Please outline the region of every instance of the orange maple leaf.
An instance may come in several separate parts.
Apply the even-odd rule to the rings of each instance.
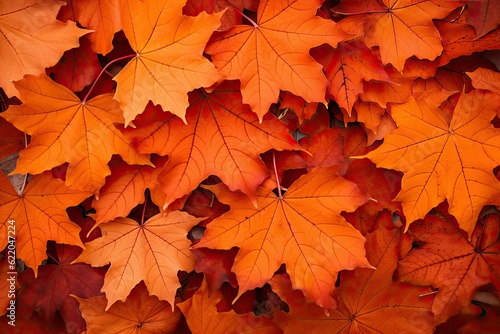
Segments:
[[[450,213],[456,217],[461,228],[471,235],[482,207],[487,204],[492,204],[495,198],[500,198],[500,184],[492,172],[500,160],[500,130],[493,128],[490,122],[497,112],[499,98],[496,94],[475,90],[468,94],[462,93],[456,105],[452,120],[448,122],[438,107],[429,102],[415,100],[413,96],[407,103],[392,106],[390,111],[399,128],[384,139],[384,143],[377,149],[365,155],[380,167],[404,171],[401,191],[395,200],[400,200],[407,220],[406,231],[412,222],[423,217],[434,207],[447,198],[450,205]]]
[[[117,217],[126,217],[135,206],[145,201],[145,190],[148,188],[153,190],[156,186],[156,179],[167,159],[162,157],[152,159],[155,167],[140,165],[135,165],[131,166],[122,161],[110,161],[111,174],[106,179],[106,184],[101,188],[99,199],[93,198],[92,207],[96,210],[96,214],[89,214],[95,221],[94,229],[101,224],[109,221]]]
[[[141,281],[130,293],[124,302],[119,301],[108,309],[107,304],[106,297],[102,295],[85,299],[70,295],[80,303],[81,313],[87,324],[86,334],[119,333],[173,333],[180,319],[181,314],[177,307],[173,311],[167,302],[158,300],[157,296],[150,296],[145,286]]]
[[[66,5],[61,8],[59,15],[59,19],[71,19],[78,22],[86,28],[93,30],[87,37],[92,45],[92,49],[97,53],[105,55],[113,49],[112,41],[115,33],[121,29],[120,10],[120,0],[68,0]]]
[[[0,1],[0,61],[2,74],[0,80],[0,85],[9,97],[18,94],[11,81],[20,80],[26,74],[39,74],[44,73],[46,67],[54,66],[59,60],[64,52],[79,45],[78,38],[90,32],[90,31],[77,28],[74,22],[64,23],[56,20],[57,13],[64,2],[58,1],[26,0],[28,1]]]
[[[215,334],[238,333],[256,332],[266,334],[278,334],[282,332],[278,326],[268,316],[256,316],[252,314],[236,314],[234,310],[227,312],[217,312],[217,304],[222,298],[221,290],[217,290],[214,294],[210,295],[206,279],[204,279],[202,284],[198,291],[190,298],[184,302],[177,304],[186,319],[190,330],[194,333]]]
[[[217,175],[232,190],[239,190],[252,197],[256,188],[268,175],[268,171],[258,155],[272,148],[279,150],[303,150],[288,132],[287,127],[273,116],[268,115],[260,125],[256,116],[241,101],[238,83],[225,81],[210,94],[200,90],[190,94],[190,105],[186,115],[188,122],[187,126],[171,114],[161,112],[159,108],[147,108],[149,112],[137,119],[137,129],[126,129],[127,136],[132,139],[139,152],[144,153],[156,153],[162,155],[169,155],[170,159],[159,177],[160,187],[166,196],[164,209],[176,199],[180,198],[193,190],[210,175]]]
[[[466,74],[470,77],[472,81],[472,85],[477,89],[482,89],[491,91],[500,95],[500,73],[490,70],[483,68],[479,68],[473,72],[467,72]],[[499,113],[500,115],[500,108]]]
[[[85,244],[86,249],[74,262],[85,262],[95,266],[111,265],[105,277],[104,284],[101,291],[105,292],[108,302],[106,311],[118,300],[124,301],[134,286],[143,279],[151,294],[174,305],[176,291],[180,286],[177,275],[178,270],[191,271],[195,269],[195,259],[189,249],[191,242],[187,239],[187,235],[191,228],[199,223],[204,218],[195,218],[184,212],[172,211],[165,216],[161,214],[152,217],[142,225],[129,218],[120,218],[100,226],[102,237]]]
[[[16,242],[17,257],[22,259],[29,267],[33,268],[36,278],[38,271],[38,265],[47,258],[46,251],[46,244],[48,240],[53,240],[59,243],[74,245],[84,248],[79,236],[80,227],[69,220],[65,208],[78,204],[91,195],[89,192],[72,189],[65,186],[63,181],[52,178],[50,171],[34,176],[27,185],[22,195],[18,195],[8,179],[4,174],[0,173],[0,232],[0,249],[5,249],[9,236],[15,236]]]
[[[316,111],[318,106],[317,102],[308,103],[304,99],[289,92],[286,91],[281,94],[280,110],[285,110],[285,112],[289,110],[293,111],[296,115],[300,123],[307,119],[309,119],[314,115]]]
[[[123,117],[116,101],[112,100],[112,94],[100,95],[87,102],[83,102],[73,93],[65,87],[54,82],[48,77],[44,75],[38,77],[27,75],[24,79],[15,83],[24,104],[17,106],[12,106],[1,115],[19,129],[32,136],[32,140],[26,149],[21,152],[14,173],[27,174],[37,174],[69,161],[69,166],[66,177],[66,184],[79,189],[91,191],[97,194],[100,188],[104,185],[105,177],[111,173],[107,164],[112,155],[118,153],[130,164],[151,164],[145,155],[140,155],[130,146],[129,142],[113,124],[123,122]]]
[[[350,16],[340,21],[340,25],[345,31],[362,36],[369,47],[379,46],[382,61],[385,65],[391,63],[398,71],[402,71],[407,59],[414,56],[420,59],[434,60],[443,52],[440,35],[433,23],[432,19],[441,19],[447,16],[454,9],[461,5],[460,1],[434,0],[392,0],[344,1],[332,9],[336,13]]]
[[[212,61],[221,73],[230,80],[239,79],[242,85],[243,102],[250,105],[251,109],[258,115],[260,120],[268,111],[271,104],[277,102],[280,89],[289,91],[298,96],[302,97],[308,102],[325,102],[325,92],[328,82],[323,73],[322,68],[308,53],[311,48],[326,43],[335,47],[341,41],[349,37],[332,21],[326,20],[315,16],[317,9],[321,6],[322,0],[298,0],[280,1],[262,0],[259,5],[256,22],[251,21],[254,26],[244,25],[238,25],[229,30],[222,33],[215,33],[209,42],[205,51],[212,56]]]
[[[308,299],[327,309],[336,306],[330,294],[334,288],[338,270],[360,267],[371,267],[365,258],[364,237],[340,216],[341,211],[353,211],[368,200],[368,197],[360,192],[355,184],[340,177],[337,173],[337,166],[316,168],[296,181],[292,185],[280,199],[271,190],[276,186],[270,179],[257,189],[257,209],[244,194],[231,192],[220,186],[206,187],[213,192],[222,203],[231,203],[230,211],[209,223],[203,237],[194,248],[205,247],[219,249],[229,249],[235,246],[240,248],[231,271],[236,274],[239,286],[238,297],[248,290],[262,286],[270,279],[281,264],[285,263],[292,280],[294,288],[303,290]]]
[[[363,91],[363,84],[364,80],[391,81],[380,60],[361,40],[353,40],[340,43],[337,49],[324,45],[311,51],[311,55],[323,65],[328,79],[331,83],[328,89],[328,93],[332,96],[339,106],[345,109],[349,116],[351,116],[351,112],[359,94]]]
[[[211,62],[202,56],[205,45],[213,31],[220,26],[220,18],[223,13],[209,15],[203,12],[196,17],[183,16],[181,11],[186,1],[180,0],[164,0],[153,3],[136,0],[130,1],[121,1],[121,14],[122,28],[132,48],[137,54],[118,74],[114,79],[118,83],[114,98],[119,101],[120,107],[123,111],[126,125],[144,110],[149,100],[178,116],[185,122],[185,110],[189,106],[187,92],[196,88],[210,86],[222,77]]]
[[[398,265],[399,276],[402,281],[425,286],[431,286],[438,290],[432,308],[437,324],[442,323],[458,312],[470,302],[478,288],[492,281],[498,289],[500,282],[500,276],[496,267],[500,261],[499,218],[498,213],[488,215],[478,223],[469,241],[467,234],[460,230],[455,219],[447,214],[445,206],[443,213],[436,210],[433,214],[429,214],[422,220],[411,225],[410,233],[414,236],[417,246]]]
[[[331,310],[329,315],[325,315],[324,310],[313,304],[307,304],[301,291],[293,290],[287,275],[276,275],[270,282],[273,289],[290,307],[290,313],[275,312],[275,320],[284,330],[284,334],[304,333],[431,333],[434,327],[434,319],[431,309],[433,296],[420,297],[420,295],[430,293],[431,289],[393,281],[392,277],[397,265],[400,249],[401,231],[393,227],[391,214],[386,212],[378,218],[380,226],[366,235],[366,247],[368,260],[378,269],[357,268],[352,271],[344,271],[340,273],[340,286],[335,290],[335,294],[339,299],[339,305],[337,309]]]

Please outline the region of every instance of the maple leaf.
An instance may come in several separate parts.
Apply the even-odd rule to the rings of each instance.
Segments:
[[[436,105],[416,100],[412,97],[407,103],[391,106],[391,114],[399,128],[385,138],[383,144],[377,149],[365,155],[380,167],[394,169],[405,173],[402,182],[402,189],[395,200],[402,201],[403,210],[407,220],[406,231],[412,222],[425,216],[428,211],[446,199],[450,204],[450,213],[456,217],[461,228],[471,235],[480,211],[484,205],[494,202],[500,195],[499,183],[492,172],[500,160],[500,130],[494,129],[490,122],[497,112],[498,98],[493,94],[482,91],[475,90],[468,94],[462,93],[456,105],[451,122],[447,121]]]
[[[0,146],[2,149],[0,153],[0,160],[10,155],[18,152],[24,148],[24,144],[25,140],[24,135],[21,131],[17,130],[12,124],[8,122],[4,119],[0,117]]]
[[[482,68],[479,68],[473,72],[467,72],[466,74],[471,78],[473,86],[478,89],[484,89],[496,93],[500,95],[500,73],[490,70]]]
[[[131,46],[137,55],[122,69],[114,79],[118,83],[114,99],[118,100],[124,115],[126,125],[144,110],[149,100],[178,116],[185,122],[185,110],[189,106],[187,92],[196,88],[210,86],[221,78],[214,65],[202,56],[203,50],[211,34],[220,24],[221,13],[209,15],[203,12],[196,17],[183,16],[182,11],[185,1],[181,0],[164,0],[153,3],[138,0],[130,1],[122,0],[120,4],[122,28]]]
[[[256,23],[252,21],[253,26],[245,25],[238,25],[222,33],[215,33],[204,51],[212,56],[212,61],[220,72],[230,80],[237,79],[241,81],[242,88],[243,102],[250,105],[251,109],[262,119],[267,112],[271,104],[277,102],[280,88],[302,97],[308,102],[325,102],[325,92],[328,82],[323,73],[321,66],[308,54],[311,48],[326,43],[336,47],[338,43],[348,37],[333,21],[326,20],[315,16],[317,9],[321,6],[322,0],[300,0],[278,1],[262,0],[259,4]]]
[[[54,65],[58,62],[64,51],[79,46],[78,38],[90,32],[90,31],[77,28],[74,22],[64,23],[56,20],[57,13],[64,2],[58,1],[29,0],[20,2],[16,1],[12,2],[4,1],[0,2],[0,59],[2,75],[0,85],[9,97],[17,94],[16,88],[12,85],[12,81],[20,80],[26,74],[39,74],[44,73],[45,68]]]
[[[466,19],[468,24],[472,25],[475,29],[477,38],[480,38],[496,28],[497,28],[500,23],[500,2],[493,0],[487,0],[473,1],[469,0],[467,3],[467,9],[465,12]]]
[[[57,255],[55,264],[48,264],[40,267],[37,279],[34,279],[32,270],[27,270],[19,275],[19,280],[23,286],[23,290],[18,294],[17,302],[24,305],[29,304],[33,304],[34,309],[39,312],[47,323],[53,323],[58,310],[67,324],[72,324],[71,329],[76,332],[82,332],[85,328],[85,324],[80,315],[77,302],[69,296],[70,293],[83,298],[89,298],[99,294],[102,286],[106,269],[102,268],[92,268],[86,264],[70,264],[81,252],[80,248],[74,246],[64,245],[55,245]]]
[[[306,333],[310,332],[341,333],[430,333],[434,327],[434,321],[431,309],[433,298],[428,296],[420,298],[421,294],[428,293],[430,289],[392,281],[392,275],[397,266],[400,245],[401,231],[392,227],[392,220],[390,214],[385,216],[383,224],[373,232],[367,234],[366,250],[369,260],[377,269],[356,268],[352,271],[344,271],[340,273],[340,286],[335,290],[339,300],[339,305],[337,309],[331,310],[329,315],[316,305],[306,303],[301,292],[292,289],[287,275],[276,275],[270,283],[274,291],[289,304],[291,313],[275,312],[275,320],[286,333]]]
[[[378,57],[370,51],[366,45],[359,40],[353,40],[340,43],[338,48],[334,49],[328,45],[324,45],[311,51],[311,55],[323,65],[328,79],[331,83],[328,88],[328,92],[340,106],[346,110],[349,116],[351,116],[351,112],[359,94],[363,91],[363,81],[375,80],[380,81],[389,81],[391,80],[385,71],[383,66]]]
[[[282,98],[280,105],[280,109],[285,109],[285,110],[289,109],[293,111],[297,116],[300,124],[306,119],[310,119],[316,111],[318,104],[314,102],[310,103],[306,102],[303,98],[296,96],[291,93],[285,91],[281,94]]]
[[[22,195],[18,195],[6,176],[0,173],[0,218],[3,223],[0,227],[0,249],[4,249],[7,244],[8,232],[9,220],[13,220],[16,233],[16,257],[23,259],[27,266],[33,268],[36,277],[38,273],[38,266],[46,257],[46,244],[49,239],[61,243],[83,247],[79,235],[80,227],[70,221],[66,212],[67,207],[77,205],[92,193],[66,187],[62,181],[51,177],[50,171],[42,174],[34,176],[27,185]]]
[[[428,0],[392,0],[344,1],[332,9],[336,13],[350,16],[338,22],[344,30],[364,37],[366,44],[370,47],[378,46],[380,49],[381,59],[384,64],[391,64],[401,73],[407,59],[414,56],[420,59],[434,60],[443,52],[440,35],[433,23],[432,19],[443,19],[454,9],[460,5],[460,1]]]
[[[12,106],[1,115],[19,129],[32,136],[31,142],[26,149],[21,152],[14,173],[25,174],[38,174],[53,167],[69,162],[69,166],[66,177],[66,184],[73,187],[98,193],[110,171],[107,163],[113,154],[118,153],[130,164],[151,164],[146,156],[138,154],[134,149],[129,146],[129,142],[113,124],[123,122],[123,118],[116,102],[112,100],[112,94],[100,95],[87,102],[82,102],[76,95],[66,88],[54,82],[48,77],[44,75],[38,77],[27,75],[24,79],[15,83],[15,87],[19,90],[24,104],[19,106]]]
[[[436,21],[436,25],[442,37],[443,49],[443,53],[436,61],[438,66],[442,66],[447,64],[452,60],[461,56],[467,55],[486,50],[496,50],[500,48],[500,29],[497,29],[480,38],[477,38],[474,28],[466,23],[459,21],[451,23],[446,21]]]
[[[368,197],[360,192],[356,185],[337,175],[337,166],[332,167],[318,167],[300,178],[279,198],[272,192],[273,182],[269,180],[257,189],[257,207],[243,194],[233,193],[220,186],[207,188],[214,192],[220,201],[231,204],[231,210],[208,224],[204,236],[194,248],[205,247],[219,249],[229,249],[235,246],[240,248],[231,271],[236,274],[239,285],[238,297],[248,290],[264,285],[281,265],[285,263],[295,288],[303,290],[308,299],[327,309],[331,308],[335,305],[330,295],[334,287],[338,270],[360,267],[371,267],[365,258],[363,245],[364,237],[342,218],[340,211],[353,211],[359,206],[367,201]]]
[[[73,92],[79,92],[86,86],[92,83],[98,76],[102,69],[97,56],[92,50],[90,43],[84,36],[80,42],[80,47],[66,51],[60,61],[53,67],[46,70],[46,74],[50,76],[55,81],[63,85]]]
[[[161,112],[159,108],[148,108],[149,113],[137,119],[137,130],[127,129],[126,133],[140,153],[156,153],[160,155],[169,155],[170,159],[159,177],[160,186],[166,197],[164,207],[165,208],[176,199],[180,198],[193,190],[210,175],[217,175],[232,190],[239,190],[252,197],[256,188],[267,177],[268,171],[258,155],[272,148],[276,150],[303,150],[288,132],[284,124],[271,115],[267,116],[260,125],[256,116],[246,106],[242,105],[237,82],[223,82],[211,95],[200,90],[190,94],[190,106],[186,114],[187,126],[171,114]]]
[[[145,193],[146,188],[154,189],[157,175],[161,172],[161,169],[167,160],[166,158],[154,158],[153,161],[156,167],[137,165],[130,166],[122,161],[114,161],[110,162],[111,175],[106,178],[106,184],[101,188],[99,199],[93,198],[92,206],[97,212],[90,216],[96,220],[93,230],[102,223],[110,221],[117,217],[126,217],[134,207],[145,201]]]
[[[94,31],[87,36],[91,43],[92,49],[96,52],[104,55],[110,52],[113,48],[112,41],[115,33],[121,29],[120,12],[120,0],[67,0],[67,4],[61,8],[59,15],[59,19],[71,19],[78,22],[85,27]]]
[[[217,304],[220,300],[222,295],[219,289],[210,297],[208,291],[209,291],[207,283],[205,279],[199,289],[193,297],[179,304],[178,305],[187,320],[188,326],[193,333],[215,334],[236,333],[251,333],[278,334],[282,332],[270,317],[264,316],[256,316],[252,314],[236,314],[233,309],[228,312],[217,312]]]
[[[177,276],[177,271],[182,270],[189,272],[195,269],[195,260],[189,249],[191,243],[186,237],[191,228],[199,223],[204,218],[195,218],[184,212],[174,211],[166,215],[160,214],[152,217],[142,225],[129,218],[119,218],[100,226],[102,237],[85,244],[86,250],[72,263],[85,262],[95,266],[103,266],[111,262],[111,265],[106,275],[102,289],[106,294],[108,302],[106,311],[118,300],[124,301],[134,286],[143,279],[151,294],[174,305],[176,290],[180,286]]]
[[[79,298],[72,295],[80,304],[80,309],[84,318],[87,323],[87,329],[86,334],[140,333],[173,333],[180,319],[181,314],[178,308],[172,309],[167,302],[158,300],[157,296],[150,296],[145,285],[142,282],[134,287],[124,302],[119,301],[108,309],[106,308],[107,302],[105,296],[98,296],[87,299]]]
[[[446,214],[446,208],[441,206],[433,214],[429,214],[422,220],[412,224],[410,232],[414,237],[419,246],[412,250],[398,265],[399,276],[402,281],[425,286],[431,286],[438,289],[432,308],[437,324],[444,322],[470,302],[477,288],[491,281],[500,289],[500,276],[496,267],[500,260],[499,222],[498,214],[491,214],[477,225],[472,234],[471,238],[459,228],[456,219]],[[439,212],[440,208],[444,213]]]

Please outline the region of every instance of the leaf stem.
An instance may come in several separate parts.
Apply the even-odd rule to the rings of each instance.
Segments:
[[[103,73],[105,73],[107,68],[114,63],[119,61],[122,60],[132,58],[136,56],[136,54],[133,54],[129,55],[117,58],[109,62],[101,71],[96,79],[95,79],[93,84],[82,101],[82,104],[85,104],[96,84],[99,79]]]
[[[141,226],[143,226],[144,225],[145,215],[146,208],[148,199],[149,191],[146,190],[145,195],[145,200],[144,204],[143,209],[141,220]]]
[[[20,194],[22,195],[26,186],[28,177],[29,174],[27,172],[24,176],[24,178],[22,186],[20,190]],[[28,145],[28,140],[26,132],[25,134],[24,132],[25,148],[26,149]]]
[[[256,22],[255,22],[249,17],[241,11],[234,5],[230,2],[228,1],[224,1],[228,4],[236,11],[249,21],[253,26],[254,28],[258,28],[258,26]]]
[[[277,170],[275,155],[275,151],[273,151],[273,162],[275,174],[276,179],[277,183],[277,186],[279,198],[281,200],[283,199],[282,195],[280,182]]]

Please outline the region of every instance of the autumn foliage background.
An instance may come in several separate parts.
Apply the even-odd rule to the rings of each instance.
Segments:
[[[9,326],[5,314],[9,299],[7,249],[2,252],[0,268],[1,333],[238,333],[243,331],[263,333],[498,333],[500,273],[499,211],[500,199],[500,2],[493,0],[366,0],[362,1],[144,0],[1,1],[0,6],[1,107],[0,128],[0,249],[7,248],[8,220],[15,220],[17,258],[16,327]]]

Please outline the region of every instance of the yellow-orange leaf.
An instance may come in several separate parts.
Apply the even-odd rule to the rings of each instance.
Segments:
[[[456,217],[461,228],[471,235],[482,207],[500,197],[500,184],[492,172],[500,160],[500,130],[493,128],[490,122],[497,112],[499,99],[495,94],[475,90],[470,93],[461,95],[456,105],[451,122],[447,122],[437,106],[412,98],[404,104],[392,106],[391,114],[399,128],[384,139],[384,143],[379,148],[365,155],[380,167],[398,170],[405,173],[402,182],[402,189],[396,199],[401,201],[407,221],[406,229],[414,221],[423,217],[434,207],[447,198],[450,205],[450,213]]]
[[[102,237],[85,244],[86,250],[73,262],[85,262],[95,266],[111,265],[105,277],[104,284],[101,291],[105,292],[108,301],[106,311],[118,300],[124,301],[134,286],[143,279],[151,295],[156,295],[161,300],[166,300],[174,306],[176,291],[180,286],[177,276],[178,270],[191,271],[195,269],[195,259],[189,249],[191,242],[187,239],[187,235],[191,228],[199,223],[204,218],[195,218],[184,212],[174,211],[167,215],[159,214],[151,218],[142,225],[129,218],[120,218],[100,226]]]
[[[129,146],[129,142],[115,126],[114,123],[123,123],[123,117],[111,94],[100,95],[84,103],[73,93],[68,89],[56,83],[44,75],[36,77],[30,75],[15,83],[24,104],[17,106],[12,106],[1,115],[19,129],[32,136],[31,142],[27,148],[21,152],[14,173],[27,174],[37,174],[69,161],[66,179],[66,184],[75,188],[98,193],[110,171],[107,163],[113,154],[120,154],[124,160],[131,164],[150,164],[147,156],[138,154],[133,148]]]
[[[285,263],[295,289],[302,289],[308,299],[327,309],[336,306],[330,294],[334,289],[338,271],[358,267],[371,267],[365,257],[364,242],[365,238],[340,215],[340,211],[353,211],[368,200],[367,196],[361,193],[355,184],[337,175],[337,166],[316,168],[292,184],[280,200],[273,192],[273,182],[269,179],[257,191],[257,209],[247,197],[240,193],[233,193],[222,187],[210,187],[221,202],[231,203],[230,211],[208,224],[205,234],[201,240],[195,247],[226,249],[236,246],[240,248],[234,263],[232,270],[237,276],[240,297],[245,291],[265,285],[281,264]]]
[[[87,36],[92,45],[92,49],[96,52],[104,55],[110,52],[113,48],[112,41],[115,33],[121,29],[119,0],[68,0],[68,5],[62,8],[59,15],[65,17],[71,17],[71,19],[77,21],[85,27],[94,31]]]
[[[222,293],[218,290],[210,296],[207,282],[204,280],[200,288],[193,296],[193,297],[178,305],[185,317],[188,325],[192,333],[214,334],[241,333],[278,334],[282,332],[278,326],[269,317],[262,315],[258,317],[252,314],[236,314],[234,310],[227,312],[217,312],[217,303],[222,299]]]
[[[333,22],[315,16],[317,10],[322,4],[322,0],[293,0],[283,1],[261,0],[259,6],[255,26],[245,25],[238,25],[223,33],[216,33],[207,46],[206,52],[212,56],[212,61],[221,73],[229,79],[237,79],[241,81],[242,87],[243,102],[250,105],[251,109],[258,115],[260,120],[267,113],[271,104],[277,102],[280,88],[302,97],[308,102],[325,102],[325,93],[328,82],[323,73],[322,68],[309,54],[309,50],[313,47],[328,43],[334,47],[348,36]]]
[[[77,47],[79,43],[79,37],[86,34],[90,31],[77,28],[74,22],[64,23],[56,20],[57,13],[64,2],[58,1],[26,0],[28,1],[0,1],[0,68],[2,73],[0,77],[0,85],[5,91],[8,96],[18,95],[12,81],[20,80],[26,74],[40,74],[45,72],[44,68],[55,65],[65,51]]]
[[[302,149],[289,133],[285,125],[273,116],[268,114],[259,125],[256,115],[249,110],[248,106],[242,104],[237,81],[225,81],[209,94],[202,90],[198,90],[190,94],[191,104],[186,113],[187,125],[169,113],[162,113],[159,108],[148,105],[146,112],[137,119],[137,129],[126,129],[126,134],[134,141],[140,153],[156,153],[162,155],[169,155],[169,160],[159,177],[160,186],[166,197],[164,208],[177,199],[189,193],[210,175],[216,175],[232,190],[239,190],[252,197],[255,190],[268,176],[268,172],[259,155],[272,148],[276,150]]]
[[[340,22],[341,27],[348,32],[359,33],[359,27],[362,27],[362,33],[368,46],[373,47],[377,45],[380,49],[381,59],[384,64],[391,63],[398,71],[402,71],[407,59],[414,56],[420,59],[426,59],[433,60],[441,54],[443,49],[440,35],[433,23],[432,19],[441,19],[447,16],[452,10],[461,5],[460,1],[434,0],[386,0],[344,1],[332,10],[342,14],[352,15]]]
[[[181,11],[186,1],[180,0],[145,1],[133,0],[121,0],[121,17],[122,27],[132,48],[137,54],[119,73],[114,79],[117,83],[117,89],[114,98],[120,102],[120,108],[124,111],[125,124],[129,124],[138,114],[142,113],[149,100],[178,116],[185,121],[185,110],[189,106],[187,93],[196,88],[209,86],[216,82],[221,77],[212,63],[202,56],[205,45],[215,29],[220,26],[220,18],[224,12],[210,15],[203,12],[196,17],[183,16]]]
[[[133,333],[138,334],[145,333],[173,333],[179,321],[181,315],[178,308],[172,310],[167,302],[158,300],[157,296],[150,296],[147,289],[142,282],[132,290],[130,294],[124,302],[118,302],[105,311],[107,301],[105,295],[97,296],[87,299],[80,298],[73,295],[70,295],[79,302],[82,315],[87,324],[86,334],[102,334]]]
[[[16,255],[24,261],[26,265],[33,268],[36,277],[38,270],[38,265],[47,258],[46,251],[47,240],[53,240],[60,243],[84,247],[79,237],[80,227],[69,220],[65,208],[78,204],[91,195],[91,193],[66,187],[63,181],[53,178],[49,172],[34,176],[27,185],[22,196],[17,194],[7,177],[0,171],[0,249],[5,249],[9,236],[15,237]]]

